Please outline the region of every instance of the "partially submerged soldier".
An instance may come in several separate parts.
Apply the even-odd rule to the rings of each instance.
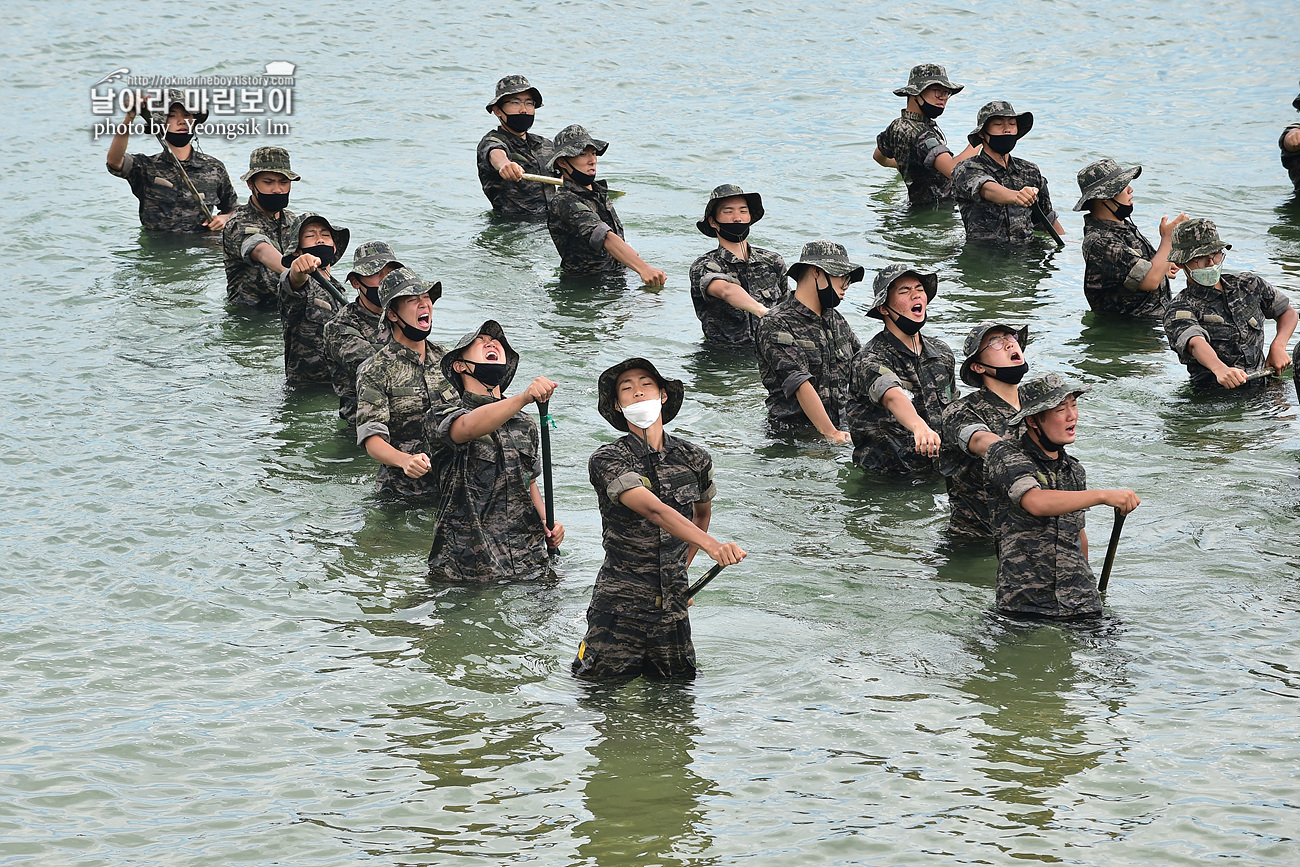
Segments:
[[[249,170],[240,177],[250,187],[250,201],[238,206],[223,229],[223,253],[227,284],[227,303],[238,306],[271,307],[276,304],[279,277],[286,270],[281,259],[293,237],[294,214],[287,209],[292,183],[301,177],[292,171],[288,151],[279,147],[258,147],[250,153]]]
[[[778,254],[752,245],[747,241],[751,226],[765,214],[759,193],[745,193],[738,185],[726,184],[714,188],[706,205],[703,219],[695,225],[702,234],[719,239],[717,248],[699,257],[690,268],[691,299],[706,342],[711,345],[752,349],[759,320],[769,308],[788,294],[785,262]]]
[[[357,386],[357,442],[380,466],[377,476],[377,489],[381,493],[416,499],[437,495],[438,475],[433,469],[424,432],[425,417],[432,406],[457,400],[457,393],[441,372],[440,363],[446,348],[427,339],[431,330],[433,304],[443,293],[440,281],[428,286],[411,270],[400,266],[384,277],[380,285],[381,317],[393,331],[389,342],[359,366]]]
[[[1088,490],[1083,466],[1063,448],[1075,441],[1079,413],[1075,399],[1090,387],[1068,383],[1054,373],[1019,386],[1021,410],[1007,421],[1010,428],[1024,422],[1027,430],[1020,438],[995,440],[988,448],[985,460],[986,492],[998,557],[996,609],[1009,615],[1066,619],[1099,615],[1103,609],[1095,578],[1088,562],[1088,541],[1085,529],[1085,511],[1095,505],[1110,505],[1126,515],[1141,503],[1136,493],[1129,489]]]
[[[850,284],[862,280],[865,269],[849,260],[844,246],[820,239],[804,245],[799,261],[790,267],[786,275],[796,281],[795,290],[761,319],[755,340],[758,365],[763,384],[767,389],[768,425],[775,434],[806,431],[810,426],[832,443],[847,443],[851,441],[845,410],[850,362],[860,349],[860,342],[837,309]]]
[[[384,277],[401,266],[390,245],[384,242],[366,242],[355,249],[352,269],[345,277],[357,294],[324,328],[325,349],[330,361],[333,387],[339,399],[339,417],[347,423],[349,429],[355,431],[357,403],[356,381],[358,366],[391,340],[391,330],[387,321],[380,318],[381,304],[379,289]]]
[[[128,180],[133,195],[139,200],[140,224],[147,229],[180,232],[221,231],[239,202],[224,164],[215,158],[199,152],[193,146],[194,128],[207,120],[208,112],[193,113],[187,110],[183,92],[179,90],[166,90],[165,150],[156,155],[128,154],[129,132],[125,130],[136,117],[139,94],[135,94],[123,124],[124,130],[116,135],[110,145],[106,160],[109,174]],[[216,208],[215,217],[203,212],[181,174],[182,168],[209,210]]]
[[[1286,127],[1279,138],[1280,159],[1283,166],[1287,171],[1296,193],[1300,195],[1300,122],[1293,122]],[[1291,102],[1294,108],[1300,112],[1300,94]]]
[[[940,469],[948,479],[950,514],[948,533],[952,538],[989,539],[992,533],[984,481],[984,460],[989,446],[1013,431],[1010,421],[1021,409],[1018,384],[1029,368],[1023,351],[1029,340],[1029,328],[994,322],[976,326],[968,333],[963,346],[964,359],[959,370],[960,379],[977,390],[959,398],[944,410],[940,421],[942,441]]]
[[[523,75],[508,75],[497,81],[494,99],[486,105],[486,110],[498,120],[498,126],[484,135],[477,146],[477,169],[482,189],[497,215],[512,218],[541,218],[546,216],[546,184],[523,180],[523,174],[551,174],[548,164],[553,142],[543,136],[530,132],[535,118],[535,110],[543,105],[541,93]]]
[[[937,431],[943,410],[958,396],[953,352],[943,341],[920,334],[927,320],[928,304],[937,296],[937,274],[896,262],[879,271],[874,283],[875,297],[867,315],[884,321],[885,328],[869,340],[850,362],[847,418],[854,445],[854,463],[877,473],[912,476],[937,474],[941,437]]]
[[[278,307],[283,334],[286,381],[289,385],[333,382],[333,369],[325,346],[325,327],[342,309],[343,288],[331,274],[329,267],[345,253],[351,235],[347,228],[332,225],[323,215],[305,211],[296,217],[289,233],[289,243],[282,261],[290,266],[279,277]]]
[[[553,152],[547,164],[548,172],[559,170],[563,183],[550,199],[548,206],[548,228],[557,251],[561,257],[561,268],[566,275],[621,273],[625,267],[634,270],[645,285],[662,286],[667,278],[663,271],[649,266],[623,238],[624,228],[610,200],[606,181],[596,179],[597,160],[607,151],[608,142],[592,138],[582,126],[574,124],[564,128],[555,136]]]
[[[720,565],[734,565],[747,555],[736,543],[721,543],[708,533],[715,490],[711,457],[705,450],[663,431],[680,410],[685,392],[680,380],[665,380],[650,361],[632,357],[603,371],[598,381],[598,410],[625,437],[597,449],[588,463],[590,480],[597,493],[605,558],[597,577],[587,615],[588,628],[571,667],[576,676],[587,679],[629,678],[640,674],[665,678],[692,678],[697,670],[688,614],[687,568],[698,548]]]
[[[530,403],[549,400],[558,384],[545,377],[536,377],[524,391],[509,397],[503,396],[518,369],[519,359],[496,320],[488,320],[443,356],[440,370],[459,392],[459,401],[434,406],[428,414],[426,436],[433,449],[432,460],[440,469],[441,502],[429,558],[429,580],[436,582],[487,582],[505,579],[528,580],[542,577],[549,570],[549,549],[558,548],[564,538],[564,526],[556,521],[551,531],[545,527],[545,507],[535,479],[542,473],[537,425],[523,411]]]
[[[1228,274],[1221,271],[1226,251],[1232,246],[1221,241],[1213,221],[1197,217],[1179,225],[1173,234],[1169,260],[1187,273],[1186,287],[1166,306],[1163,322],[1168,342],[1188,370],[1193,386],[1237,388],[1270,369],[1279,373],[1291,365],[1286,346],[1297,324],[1297,315],[1287,296],[1257,276],[1247,272]],[[1264,320],[1276,319],[1276,336],[1264,354]]]
[[[877,137],[873,159],[882,166],[897,168],[906,185],[912,206],[930,206],[953,199],[951,177],[957,163],[975,154],[975,147],[968,145],[958,156],[954,157],[936,120],[944,112],[948,99],[962,90],[965,86],[950,82],[944,66],[928,63],[915,66],[911,69],[907,85],[892,92],[908,101],[899,118],[894,119]]]
[[[1024,245],[1032,239],[1035,224],[1044,229],[1051,225],[1060,236],[1065,234],[1053,209],[1046,180],[1035,163],[1009,155],[1017,142],[1033,128],[1034,119],[1031,112],[1017,113],[1008,101],[993,101],[982,107],[977,116],[976,127],[966,136],[971,146],[981,148],[980,153],[958,163],[953,172],[952,181],[968,241],[997,245]]]
[[[1178,267],[1168,262],[1174,229],[1189,218],[1181,213],[1171,220],[1162,216],[1159,225],[1160,246],[1154,248],[1130,219],[1134,208],[1132,183],[1142,172],[1142,166],[1122,167],[1111,159],[1099,159],[1079,171],[1077,178],[1082,196],[1072,210],[1085,211],[1082,250],[1085,261],[1084,293],[1092,311],[1139,316],[1159,316],[1171,297],[1170,280],[1177,275]]]

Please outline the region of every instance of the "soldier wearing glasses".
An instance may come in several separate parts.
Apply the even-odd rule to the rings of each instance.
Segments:
[[[1225,254],[1232,246],[1221,241],[1214,223],[1201,217],[1179,224],[1173,235],[1169,262],[1179,266],[1187,275],[1187,287],[1166,306],[1163,322],[1169,343],[1189,371],[1193,386],[1204,388],[1217,384],[1231,390],[1247,383],[1250,376],[1269,368],[1278,373],[1292,364],[1285,347],[1297,324],[1297,314],[1286,295],[1251,273],[1228,274],[1221,272]],[[1264,354],[1264,319],[1277,320],[1277,334]]]
[[[524,174],[553,174],[545,168],[552,151],[552,142],[548,138],[529,132],[535,117],[535,110],[543,105],[541,93],[523,75],[509,75],[497,82],[494,100],[486,105],[486,110],[497,118],[499,125],[484,136],[477,147],[477,164],[480,183],[496,214],[504,217],[537,219],[546,216],[546,184],[521,180]]]
[[[976,154],[975,148],[970,145],[954,158],[941,129],[935,121],[945,111],[947,100],[965,87],[950,81],[943,66],[935,64],[921,64],[912,68],[907,85],[893,91],[896,96],[907,97],[907,107],[878,136],[873,158],[880,165],[897,169],[907,186],[910,203],[914,206],[931,206],[954,197],[950,180],[956,163]]]

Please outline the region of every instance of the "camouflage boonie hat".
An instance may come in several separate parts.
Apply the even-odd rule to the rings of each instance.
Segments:
[[[576,123],[566,127],[554,136],[553,143],[554,149],[546,164],[548,171],[555,172],[555,160],[561,157],[575,157],[582,154],[588,146],[593,147],[598,156],[604,155],[608,147],[608,142],[591,137],[584,127]]]
[[[453,369],[454,362],[462,360],[464,352],[480,335],[487,335],[498,341],[504,350],[507,372],[499,384],[502,395],[517,372],[520,359],[519,353],[512,349],[499,323],[494,320],[487,320],[477,329],[464,335],[456,345],[444,355],[440,363],[442,374],[462,395],[465,390],[462,374]]]
[[[344,227],[331,224],[328,219],[316,213],[307,211],[296,215],[289,228],[289,236],[282,259],[287,265],[295,258],[300,249],[300,237],[302,228],[309,222],[323,223],[330,231],[335,247],[335,263],[341,260],[350,240],[350,230]]]
[[[428,294],[432,303],[437,301],[442,296],[442,286],[440,281],[430,285],[425,283],[410,268],[400,267],[395,269],[383,278],[379,288],[380,302],[380,322],[385,321],[387,312],[393,301],[402,297]]]
[[[894,95],[902,97],[918,95],[930,86],[938,84],[946,88],[954,95],[964,89],[964,85],[955,84],[948,79],[945,67],[941,65],[928,63],[916,65],[911,69],[907,85],[893,91]]]
[[[756,223],[762,218],[764,211],[760,194],[756,193],[745,193],[739,186],[731,184],[724,184],[714,188],[705,207],[703,219],[696,224],[698,230],[707,236],[712,237],[717,237],[716,229],[709,225],[708,220],[713,217],[718,202],[723,199],[735,197],[742,197],[746,199],[751,218],[749,225]]]
[[[964,341],[963,350],[964,359],[960,367],[959,374],[963,383],[979,389],[982,385],[982,378],[971,369],[970,364],[977,362],[983,340],[990,332],[1000,331],[1015,335],[1022,350],[1029,343],[1029,330],[1027,325],[1018,326],[995,322],[981,324],[970,331]]]
[[[860,282],[866,273],[863,267],[849,261],[845,247],[837,243],[824,240],[818,240],[804,244],[799,261],[787,268],[786,276],[797,280],[804,267],[809,265],[817,267],[832,276],[849,276],[849,283]]]
[[[988,103],[978,111],[975,128],[969,133],[967,138],[972,147],[978,147],[983,143],[980,134],[990,119],[997,117],[1012,117],[1017,119],[1017,140],[1023,137],[1033,128],[1034,118],[1032,112],[1017,113],[1009,102],[999,100]]]
[[[279,174],[291,181],[300,180],[300,176],[291,170],[289,154],[284,148],[273,146],[265,146],[254,149],[250,155],[249,170],[241,176],[241,181],[247,181],[256,174],[263,172],[269,172]]]
[[[354,252],[354,259],[351,271],[347,274],[345,279],[349,279],[354,275],[361,277],[370,277],[380,272],[386,265],[391,264],[398,268],[403,267],[402,263],[396,259],[395,253],[389,244],[379,241],[372,241],[360,245]]]
[[[678,414],[684,399],[684,387],[682,381],[665,379],[653,364],[644,358],[633,357],[616,364],[602,372],[598,380],[598,411],[612,426],[621,431],[628,432],[628,425],[616,399],[617,383],[620,376],[627,371],[639,368],[647,371],[656,381],[661,391],[667,395],[661,411],[662,422],[666,425]]]
[[[1181,265],[1200,256],[1211,255],[1222,250],[1231,249],[1231,245],[1222,242],[1218,234],[1216,225],[1210,220],[1203,218],[1194,218],[1180,224],[1173,233],[1171,251],[1168,257],[1169,263]]]
[[[1050,373],[1018,386],[1018,390],[1021,406],[1020,412],[1008,420],[1008,426],[1012,427],[1022,422],[1025,418],[1054,409],[1071,396],[1079,396],[1091,390],[1091,386],[1066,381],[1058,374]]]
[[[1142,171],[1142,166],[1133,166],[1127,169],[1120,166],[1113,159],[1103,158],[1090,163],[1078,172],[1077,179],[1082,195],[1074,207],[1074,211],[1086,210],[1088,202],[1094,199],[1110,199],[1122,192]]]
[[[883,321],[885,317],[880,313],[879,308],[887,303],[889,290],[894,282],[902,276],[909,273],[914,274],[922,284],[927,296],[927,303],[937,296],[937,272],[927,273],[914,266],[901,263],[892,263],[879,271],[874,281],[874,300],[866,315]]]
[[[529,91],[533,96],[535,107],[540,108],[543,103],[542,96],[539,90],[530,84],[527,78],[522,75],[508,75],[497,81],[494,99],[486,105],[486,110],[490,113],[504,98]]]
[[[205,110],[201,111],[192,111],[187,107],[184,91],[174,88],[170,88],[165,91],[163,104],[164,108],[162,122],[166,122],[166,117],[173,105],[179,105],[188,113],[193,114],[195,126],[205,123],[209,116],[209,112]],[[149,105],[153,100],[147,98],[139,108],[139,113],[147,122],[152,120],[152,110]]]

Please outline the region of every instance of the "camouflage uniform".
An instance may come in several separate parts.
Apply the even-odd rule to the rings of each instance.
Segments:
[[[1282,146],[1282,141],[1291,130],[1300,129],[1300,123],[1292,123],[1285,128],[1279,138],[1280,161],[1287,172],[1296,192],[1300,194],[1300,151],[1288,153]],[[1300,97],[1297,97],[1297,103],[1300,103]]]
[[[355,428],[357,407],[357,372],[360,365],[391,340],[391,332],[386,323],[381,322],[379,315],[363,307],[359,301],[354,300],[342,308],[324,327],[325,350],[331,364],[331,373],[334,391],[339,398],[339,417]]]
[[[977,154],[957,164],[952,175],[953,190],[958,203],[968,241],[1003,245],[1028,243],[1032,238],[1035,224],[1045,229],[1059,218],[1052,206],[1047,182],[1036,165],[1031,162],[1007,155],[1007,167],[1003,167],[994,160],[986,147]],[[1017,141],[1028,133],[1033,125],[1033,115],[1029,112],[1017,114],[1011,104],[1004,101],[993,101],[982,107],[977,115],[976,127],[966,137],[973,147],[984,145],[979,135],[993,117],[1015,117],[1018,121]],[[998,205],[983,198],[980,193],[981,186],[991,180],[1011,190],[1031,186],[1039,189],[1036,204],[1048,222],[1044,224],[1035,213],[1035,208],[1016,205]]]
[[[260,209],[250,201],[240,206],[228,220],[223,231],[223,252],[227,282],[227,303],[242,306],[271,307],[278,297],[278,275],[251,257],[252,250],[262,242],[268,243],[283,254],[298,237],[291,230],[295,217],[287,208],[281,211],[278,219]],[[251,152],[249,171],[240,176],[246,182],[263,172],[279,174],[291,181],[300,180],[300,176],[292,171],[288,152],[278,147],[258,147]]]
[[[1061,448],[1056,459],[1050,459],[1026,433],[1017,440],[1002,439],[988,447],[985,462],[986,495],[999,559],[997,578],[997,608],[1002,612],[1058,617],[1097,615],[1103,610],[1094,575],[1083,552],[1080,534],[1085,525],[1086,509],[1054,517],[1037,517],[1024,510],[1019,503],[1026,492],[1033,489],[1068,491],[1086,491],[1084,467]]]
[[[648,654],[658,663],[660,675],[693,675],[695,660],[688,623],[686,554],[689,546],[618,501],[624,492],[645,485],[663,502],[691,521],[696,503],[710,502],[716,494],[711,457],[704,449],[665,433],[663,452],[657,452],[632,433],[596,450],[589,463],[589,478],[597,493],[602,520],[602,541],[606,555],[595,584],[588,614],[589,629],[573,668],[579,676],[595,678],[639,673],[625,669],[627,664]]]
[[[201,212],[170,153],[165,150],[157,155],[125,154],[120,169],[107,168],[110,174],[127,180],[133,194],[139,201],[140,224],[147,229],[180,232],[198,233],[210,231],[202,225],[209,217]],[[186,173],[205,202],[219,214],[233,211],[239,202],[224,164],[214,157],[192,150],[190,157],[181,161]]]
[[[991,536],[992,530],[984,482],[985,460],[969,450],[970,439],[977,433],[986,431],[1002,437],[1010,430],[1009,420],[1019,411],[988,389],[981,388],[957,400],[944,409],[941,419],[941,438],[940,471],[947,477],[951,512],[948,531],[952,536],[987,538]]]
[[[583,188],[566,179],[553,195],[547,207],[548,228],[554,244],[561,257],[561,268],[567,274],[593,274],[622,271],[625,266],[612,257],[604,247],[605,238],[610,231],[623,239],[624,228],[608,196],[607,181],[596,180],[591,190]]]
[[[333,383],[335,370],[326,350],[324,329],[343,307],[338,297],[347,297],[344,288],[335,278],[321,271],[308,276],[301,287],[294,287],[290,278],[290,270],[286,269],[279,277],[277,303],[283,333],[286,382],[291,385],[311,383]],[[305,212],[296,218],[288,233],[289,240],[285,255],[294,256],[298,253],[301,228],[310,221],[322,222],[329,228],[334,241],[336,258],[342,258],[351,235],[346,228],[334,226],[318,214]],[[324,288],[317,281],[316,277],[334,287],[337,295]]]
[[[514,182],[504,180],[490,162],[489,155],[492,150],[504,149],[509,160],[519,164],[525,173],[549,175],[546,164],[553,150],[551,139],[528,131],[523,138],[499,127],[486,133],[478,144],[477,153],[478,173],[483,192],[498,215],[514,218],[541,218],[547,214],[546,196],[548,184],[524,180]]]
[[[812,381],[833,425],[839,429],[847,419],[842,411],[848,401],[849,364],[861,348],[860,342],[842,315],[835,309],[826,310],[819,316],[791,294],[775,306],[760,320],[754,341],[761,378],[768,391],[767,403],[769,422],[775,431],[787,431],[810,425],[795,395],[804,382]]]
[[[1265,320],[1280,317],[1291,306],[1288,297],[1257,276],[1247,273],[1232,275],[1224,273],[1221,277],[1222,290],[1201,286],[1193,281],[1166,305],[1163,322],[1169,344],[1187,368],[1193,385],[1199,387],[1219,387],[1215,375],[1195,360],[1188,344],[1193,336],[1205,338],[1223,363],[1250,373],[1262,369],[1265,358]]]
[[[877,136],[876,143],[882,155],[895,160],[908,191],[910,203],[914,206],[930,206],[953,198],[952,181],[934,167],[935,159],[944,154],[952,155],[943,132],[935,122],[918,113],[903,108],[900,117],[892,121],[888,127]]]
[[[847,424],[854,441],[854,463],[872,471],[892,474],[925,475],[937,472],[937,459],[916,453],[914,437],[881,402],[889,389],[899,387],[907,394],[918,414],[934,430],[938,431],[942,412],[959,394],[955,379],[955,356],[943,341],[920,335],[921,351],[919,355],[903,344],[887,329],[871,338],[850,362],[848,380]]]
[[[1138,288],[1149,272],[1156,250],[1141,233],[1130,219],[1118,222],[1098,219],[1089,214],[1084,216],[1084,235],[1082,250],[1085,260],[1084,293],[1092,310],[1109,313],[1148,316],[1160,316],[1171,297],[1169,279],[1164,277],[1156,290],[1148,292]]]
[[[760,318],[748,312],[734,307],[722,299],[709,294],[706,287],[714,280],[720,279],[740,285],[757,301],[770,308],[789,294],[785,262],[778,254],[751,245],[748,259],[742,260],[720,246],[696,259],[690,269],[691,299],[701,324],[706,343],[738,347],[752,347]]]

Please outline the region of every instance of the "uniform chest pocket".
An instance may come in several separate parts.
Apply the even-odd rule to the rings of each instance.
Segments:
[[[420,397],[424,392],[420,389],[415,387],[405,386],[401,386],[392,388],[391,393],[394,398],[403,398]]]

